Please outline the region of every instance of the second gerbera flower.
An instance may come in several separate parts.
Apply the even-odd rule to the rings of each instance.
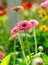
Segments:
[[[35,27],[40,23],[36,20],[31,20],[29,21],[33,27]]]

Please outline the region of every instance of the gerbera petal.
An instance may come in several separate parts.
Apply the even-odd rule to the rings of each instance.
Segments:
[[[6,7],[0,6],[0,16],[1,16],[5,15],[8,11],[8,8]]]
[[[13,34],[19,32],[19,30],[18,26],[15,26],[13,29],[12,28],[10,33]]]
[[[20,9],[23,10],[23,7],[21,6],[15,6],[11,8],[11,11],[15,11],[16,9],[16,11]]]
[[[28,31],[31,27],[31,23],[30,22],[26,20],[23,20],[19,22],[18,25],[19,29],[21,30]]]
[[[46,2],[42,2],[41,5],[43,7],[48,7],[48,1],[44,1]]]
[[[2,52],[0,52],[0,58],[4,58],[5,56],[6,55]]]
[[[45,25],[41,25],[39,29],[39,30],[44,32],[47,31],[47,26]]]
[[[30,2],[23,2],[22,5],[24,9],[30,9],[32,7],[32,3]]]
[[[13,40],[15,38],[19,36],[19,34],[17,32],[16,34],[12,34],[9,39],[9,40]]]
[[[35,27],[40,23],[36,20],[31,20],[29,21],[33,27]]]

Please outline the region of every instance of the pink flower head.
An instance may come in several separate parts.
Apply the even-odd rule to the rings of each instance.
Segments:
[[[34,60],[33,58],[32,65],[43,65],[44,63],[43,59],[41,58],[35,58]]]
[[[39,24],[37,20],[31,20],[29,21],[33,27],[35,27]]]
[[[30,22],[26,20],[23,20],[19,22],[18,26],[20,30],[28,31],[31,27],[31,23]]]
[[[6,55],[2,52],[0,52],[0,58],[4,58],[5,56]]]
[[[16,26],[11,30],[11,34],[15,34],[15,33],[19,32],[19,28]]]
[[[11,8],[11,11],[18,11],[19,9],[23,10],[23,7],[21,6],[15,6]]]
[[[48,7],[48,1],[45,1],[41,3],[41,6],[44,7]]]
[[[16,34],[12,34],[9,39],[9,40],[13,40],[15,38],[19,36],[19,34],[17,32]]]

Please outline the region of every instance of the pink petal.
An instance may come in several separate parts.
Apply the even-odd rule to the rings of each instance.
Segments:
[[[48,1],[44,1],[46,2],[42,2],[41,5],[43,7],[48,7]]]
[[[19,32],[19,29],[16,25],[11,31],[10,33],[13,34]]]
[[[13,40],[15,38],[19,36],[18,32],[17,34],[12,34],[9,39],[9,40]]]
[[[23,7],[21,6],[15,6],[11,8],[11,11],[18,9],[24,10],[23,9]]]
[[[37,20],[31,20],[29,21],[33,27],[35,27],[39,24]]]
[[[4,56],[6,55],[2,52],[0,52],[0,58],[6,57]]]

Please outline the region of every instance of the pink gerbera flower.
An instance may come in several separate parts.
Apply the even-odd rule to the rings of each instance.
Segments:
[[[11,30],[11,34],[15,34],[15,33],[19,32],[19,30],[18,26],[16,26]]]
[[[21,6],[15,6],[10,9],[13,11],[18,11],[19,9],[23,10],[23,7]]]
[[[41,5],[43,7],[48,7],[48,1],[44,1],[46,2],[42,2]]]
[[[0,52],[0,58],[4,58],[5,56],[6,55],[2,52]]]
[[[17,32],[16,34],[12,34],[9,39],[9,40],[13,40],[13,39],[18,37],[19,35]]]
[[[24,20],[23,20],[19,22],[18,26],[20,30],[28,31],[31,27],[31,23],[28,22],[30,21]]]
[[[35,27],[39,24],[37,20],[31,20],[29,21],[33,27]]]

